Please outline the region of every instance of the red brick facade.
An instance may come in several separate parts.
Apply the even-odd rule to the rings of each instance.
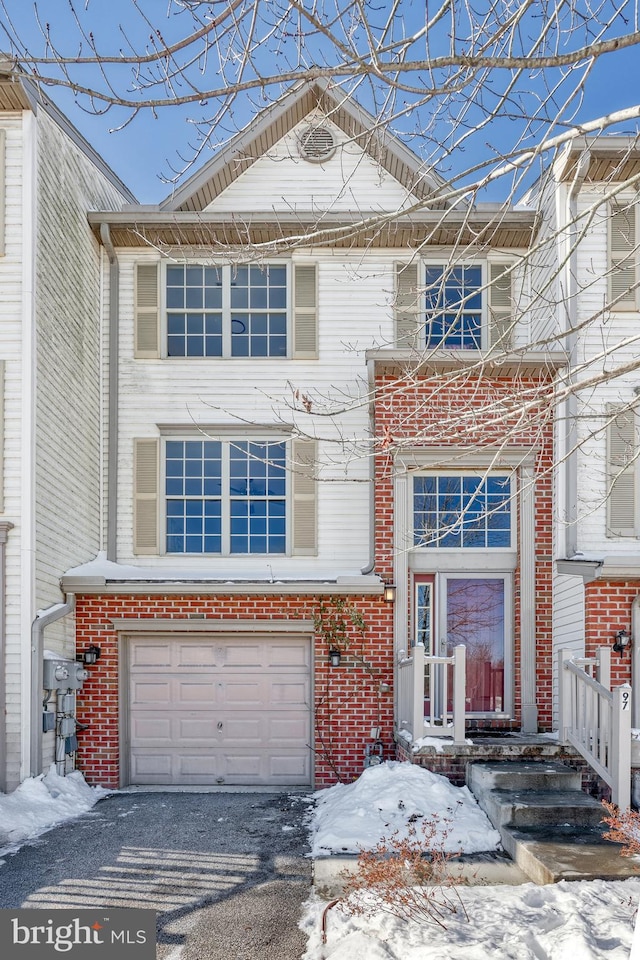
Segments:
[[[537,391],[546,381],[466,378],[463,384],[435,379],[413,380],[410,386],[399,387],[395,376],[381,375],[377,383],[375,408],[378,451],[376,462],[375,505],[376,574],[387,583],[394,579],[394,550],[393,453],[403,446],[472,448],[503,445],[534,452],[536,465],[535,520],[535,574],[537,677],[537,694],[541,730],[551,728],[552,426],[546,406],[541,403],[539,409],[532,407],[524,424],[507,411],[520,409],[523,390]],[[126,665],[118,663],[118,636],[112,621],[133,618],[185,620],[189,618],[262,620],[297,619],[312,620],[327,598],[265,595],[222,596],[122,595],[78,596],[77,607],[77,640],[79,650],[94,642],[103,651],[79,697],[78,719],[89,728],[80,735],[79,765],[90,782],[116,787],[120,784],[119,677]],[[393,740],[393,605],[385,603],[381,596],[345,598],[362,614],[366,628],[363,635],[350,623],[350,644],[338,668],[327,666],[327,637],[314,637],[314,730],[315,782],[319,785],[356,778],[363,770],[364,750],[373,727],[379,727],[387,759],[396,755]],[[514,576],[515,720],[509,721],[490,720],[478,726],[520,727],[520,562]]]
[[[329,598],[255,595],[227,597],[102,595],[77,597],[77,643],[80,650],[92,642],[101,648],[101,654],[78,698],[78,720],[89,728],[79,734],[78,765],[89,782],[111,787],[120,786],[119,672],[126,667],[118,661],[118,635],[111,621],[128,618],[175,619],[179,630],[179,621],[202,616],[212,620],[252,620],[313,619],[321,603],[330,604]],[[350,642],[339,667],[331,668],[327,662],[328,648],[324,637],[316,637],[314,645],[315,695],[315,779],[318,786],[356,778],[362,772],[365,744],[370,741],[371,726],[379,726],[387,760],[395,755],[393,740],[393,706],[392,607],[379,596],[371,597],[348,597],[346,601],[360,612],[365,622],[364,636],[350,624]]]
[[[632,603],[640,593],[640,584],[639,580],[615,581],[596,580],[586,585],[585,590],[585,656],[594,656],[599,646],[611,647],[614,641],[614,636],[620,629],[626,629],[632,636],[631,611]],[[611,680],[613,687],[622,683],[631,683],[631,656],[629,650],[620,655],[613,651],[611,659]]]
[[[550,730],[552,723],[552,500],[553,430],[550,410],[544,399],[548,377],[522,379],[477,377],[467,374],[461,377],[414,376],[406,386],[395,373],[381,373],[376,380],[375,425],[380,452],[376,462],[376,572],[385,579],[393,577],[393,486],[394,476],[393,453],[404,448],[476,448],[486,446],[506,449],[517,447],[535,454],[535,560],[536,680],[540,730]],[[521,703],[520,644],[520,564],[519,558],[514,577],[514,648],[515,722],[489,721],[476,723],[478,727],[519,728]],[[521,419],[522,396],[541,397],[539,404],[532,403],[525,421]]]

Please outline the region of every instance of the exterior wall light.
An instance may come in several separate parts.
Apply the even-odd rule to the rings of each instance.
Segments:
[[[100,657],[101,653],[101,649],[92,643],[82,655],[82,661],[87,665],[91,665],[95,664]]]
[[[341,651],[336,648],[330,648],[328,656],[328,662],[332,667],[336,667],[340,665],[341,661]]]
[[[613,650],[619,654],[622,655],[624,651],[631,643],[631,637],[628,631],[623,628],[615,633],[614,637]]]
[[[385,602],[390,603],[394,603],[396,598],[396,589],[397,589],[395,584],[385,584],[384,589],[383,597]]]

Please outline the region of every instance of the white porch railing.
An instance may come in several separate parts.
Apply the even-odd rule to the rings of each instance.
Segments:
[[[611,789],[613,802],[622,810],[629,809],[631,793],[631,688],[627,683],[610,690],[610,662],[611,652],[608,647],[600,647],[596,659],[572,659],[570,651],[559,650],[559,734],[561,743],[573,745]],[[597,678],[592,675],[597,667]]]
[[[401,652],[398,663],[398,729],[409,734],[412,741],[424,736],[453,736],[454,743],[465,743],[465,706],[466,665],[464,645],[455,646],[452,657],[426,656],[424,644],[416,644],[408,656],[405,650]]]

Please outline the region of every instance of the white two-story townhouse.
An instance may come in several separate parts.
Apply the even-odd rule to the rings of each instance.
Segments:
[[[559,419],[567,425],[558,434],[558,523],[555,542],[554,631],[555,657],[563,649],[576,656],[595,657],[599,647],[612,648],[612,674],[615,683],[632,682],[632,726],[640,727],[640,704],[637,693],[640,664],[640,581],[637,406],[640,393],[638,272],[637,173],[640,156],[634,137],[612,135],[593,142],[579,141],[561,155],[550,173],[548,192],[554,199],[559,241],[556,276],[565,309],[559,311],[570,365],[571,394]]]
[[[57,755],[60,771],[71,764],[75,746],[71,719],[63,736],[57,727],[57,697],[43,691],[43,654],[75,660],[74,597],[63,595],[59,580],[67,568],[94,557],[102,542],[101,461],[103,438],[101,346],[102,304],[106,258],[87,221],[87,210],[107,204],[116,209],[134,197],[90,146],[24,74],[0,62],[0,452],[0,789],[12,789],[25,777],[47,768]],[[69,719],[74,713],[70,698],[67,703]]]
[[[549,318],[530,317],[526,258],[539,226],[535,210],[453,205],[445,182],[339,89],[320,83],[296,87],[260,116],[158,207],[97,208],[88,219],[110,263],[109,290],[102,321],[106,356],[105,554],[67,571],[62,587],[76,598],[77,648],[100,651],[80,694],[80,766],[91,780],[109,784],[321,784],[357,776],[365,762],[401,752],[421,736],[413,714],[438,711],[445,728],[450,707],[441,688],[421,690],[407,719],[398,677],[416,646],[428,657],[467,646],[467,686],[463,690],[463,721],[477,728],[537,731],[551,724],[552,382],[564,357],[536,345]]]

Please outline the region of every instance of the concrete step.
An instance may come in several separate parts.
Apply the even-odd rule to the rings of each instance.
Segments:
[[[560,790],[581,790],[582,781],[580,772],[557,761],[494,761],[469,764],[467,782],[473,793],[496,789],[515,790],[537,790],[541,789]]]
[[[554,883],[561,880],[622,879],[638,876],[638,865],[634,858],[622,857],[620,853],[621,846],[603,838],[601,829],[594,827],[555,825],[551,827],[533,826],[523,827],[507,826],[500,829],[504,847],[519,868],[538,884]]]
[[[516,790],[492,790],[483,792],[481,805],[496,828],[509,824],[516,826],[526,826],[558,824],[599,826],[604,813],[601,803],[579,790]]]
[[[496,762],[474,764],[468,768],[467,782],[478,802],[500,834],[504,848],[519,868],[538,884],[554,883],[560,880],[618,879],[639,875],[634,858],[622,858],[620,845],[604,839],[607,826],[601,822],[604,811],[600,803],[580,790],[581,777],[578,772],[557,762]]]

